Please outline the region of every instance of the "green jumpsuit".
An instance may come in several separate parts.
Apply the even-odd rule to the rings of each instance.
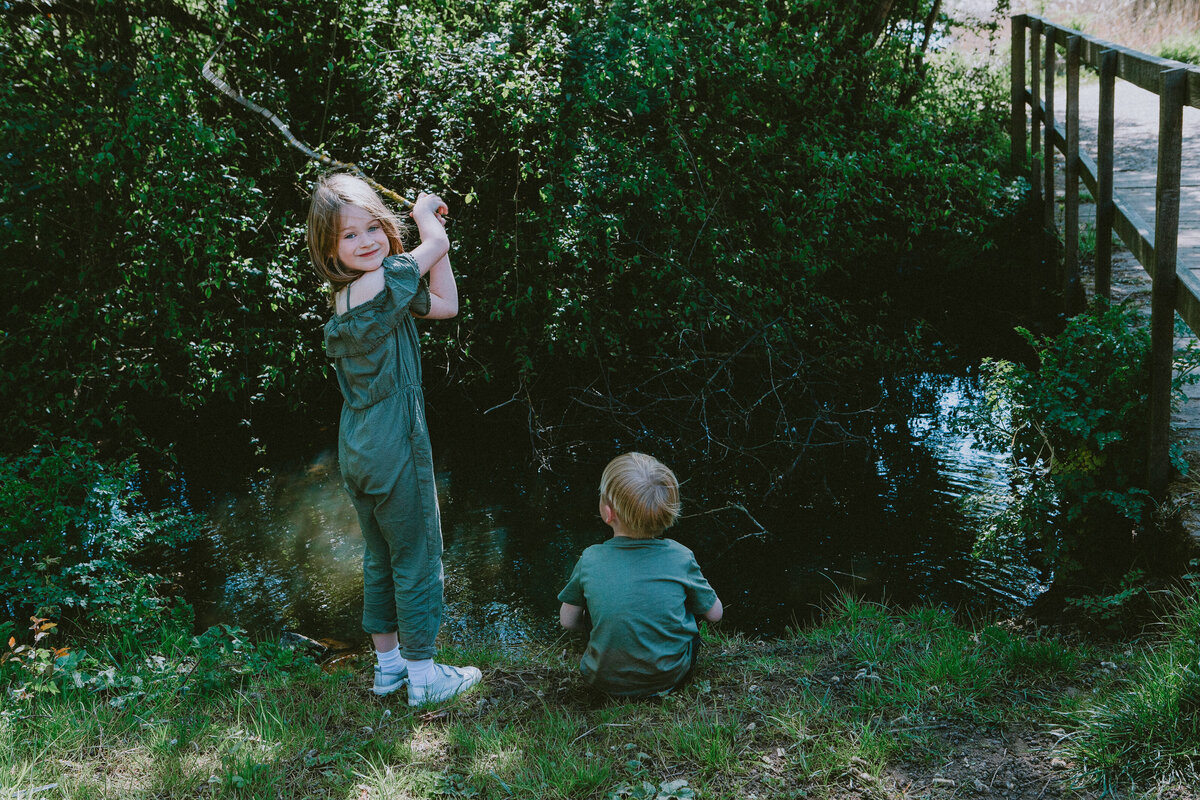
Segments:
[[[400,652],[407,659],[432,659],[442,611],[443,597],[442,540],[430,442],[426,422],[422,389],[418,334],[412,314],[425,315],[431,306],[427,289],[421,284],[419,266],[410,254],[401,254],[384,259],[385,288],[375,297],[331,318],[324,327],[326,352],[334,363],[344,402],[340,418],[339,459],[343,479],[357,512],[365,542],[363,630],[371,634],[398,632]]]

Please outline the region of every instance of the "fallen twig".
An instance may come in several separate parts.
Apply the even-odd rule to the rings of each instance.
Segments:
[[[571,745],[575,744],[575,743],[601,728],[608,727],[630,727],[630,724],[624,723],[602,723],[602,724],[595,726],[581,734],[573,740],[572,739]]]

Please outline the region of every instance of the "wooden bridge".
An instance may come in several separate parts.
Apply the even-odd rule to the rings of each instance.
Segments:
[[[1151,276],[1151,428],[1147,468],[1148,489],[1161,498],[1170,475],[1171,389],[1176,311],[1193,332],[1200,333],[1200,186],[1183,184],[1184,109],[1200,109],[1200,68],[1138,52],[1032,15],[1012,17],[1012,167],[1017,174],[1027,174],[1042,209],[1044,228],[1058,230],[1056,185],[1063,185],[1062,233],[1065,257],[1057,276],[1069,314],[1082,310],[1084,294],[1079,265],[1081,180],[1096,200],[1095,294],[1110,298],[1113,235],[1117,235]],[[1116,129],[1116,88],[1127,84],[1158,96],[1158,123],[1155,131]],[[1080,68],[1085,64],[1099,73],[1099,100],[1095,115],[1095,140],[1080,146]],[[1121,180],[1116,180],[1115,156],[1131,138],[1153,138],[1152,173],[1120,169]],[[1056,110],[1056,78],[1061,50],[1065,73],[1064,109]],[[1061,153],[1061,182],[1055,167]],[[1189,162],[1200,160],[1200,150]],[[1181,226],[1181,208],[1187,211]]]

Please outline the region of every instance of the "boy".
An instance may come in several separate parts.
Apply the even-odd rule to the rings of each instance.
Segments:
[[[598,691],[621,696],[645,696],[672,690],[690,677],[700,645],[696,616],[715,623],[722,618],[723,606],[701,572],[691,551],[673,540],[657,538],[678,519],[680,507],[678,483],[673,471],[652,457],[634,451],[615,458],[605,467],[600,486],[600,516],[614,534],[608,541],[587,548],[578,561],[567,585],[560,593],[560,624],[570,630],[588,630],[585,614],[592,619],[588,646],[579,666],[585,680]]]

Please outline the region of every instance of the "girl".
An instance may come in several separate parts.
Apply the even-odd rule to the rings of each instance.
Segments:
[[[334,314],[324,327],[325,348],[334,363],[344,403],[340,418],[339,461],[346,487],[358,514],[364,540],[364,630],[371,635],[377,657],[373,693],[384,696],[408,684],[408,703],[413,706],[447,700],[479,682],[482,673],[474,667],[453,667],[434,663],[435,639],[440,626],[443,597],[442,542],[431,452],[424,411],[418,336],[413,318],[446,319],[458,314],[457,287],[448,259],[449,241],[444,229],[445,204],[438,196],[420,193],[411,212],[422,242],[410,252],[403,252],[397,219],[363,180],[340,172],[320,179],[313,192],[308,219],[308,246],[317,273],[329,283]],[[420,280],[428,273],[428,289]]]

